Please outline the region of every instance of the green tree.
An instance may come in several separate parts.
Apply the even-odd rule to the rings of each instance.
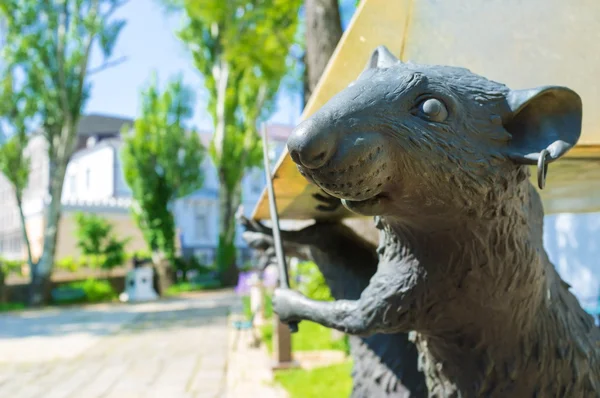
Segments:
[[[43,251],[39,260],[31,269],[31,304],[38,305],[45,300],[55,256],[59,221],[61,214],[61,197],[67,163],[75,147],[78,124],[82,109],[89,95],[90,88],[89,75],[113,64],[109,59],[119,34],[125,24],[123,20],[114,19],[113,14],[125,2],[121,0],[1,0],[0,5],[0,15],[5,25],[5,41],[0,57],[6,65],[23,79],[23,93],[35,104],[36,116],[48,144],[48,153],[50,165],[50,202],[47,209],[44,236]],[[104,56],[104,63],[96,68],[90,68],[90,55],[94,46],[98,46]]]
[[[75,216],[77,227],[75,234],[77,241],[77,245],[83,255],[87,257],[89,265],[109,271],[116,267],[124,264],[126,260],[126,256],[125,247],[130,240],[129,238],[119,239],[114,232],[114,226],[105,219],[95,214],[87,214],[79,211]]]
[[[186,127],[186,121],[192,117],[193,97],[191,91],[178,79],[169,83],[161,94],[155,79],[142,93],[142,104],[141,115],[136,120],[130,134],[125,135],[125,143],[122,154],[125,179],[132,190],[134,199],[133,214],[152,253],[153,261],[158,275],[161,294],[165,292],[170,282],[166,264],[175,265],[175,222],[171,207],[175,199],[185,196],[200,188],[203,181],[201,169],[205,151],[200,141],[199,134],[193,129]]]
[[[28,123],[35,113],[34,104],[29,100],[15,83],[13,71],[5,70],[2,74],[3,79],[0,88],[0,171],[12,186],[19,213],[23,240],[26,248],[27,260],[30,269],[35,265],[31,253],[31,248],[26,229],[25,218],[23,210],[23,194],[28,184],[30,169],[30,161],[25,152],[28,140],[27,131]]]
[[[192,54],[195,66],[204,78],[204,83],[209,94],[208,109],[214,124],[214,134],[209,153],[217,169],[220,184],[219,239],[217,263],[223,278],[231,267],[235,266],[236,251],[234,246],[236,230],[235,214],[241,202],[241,181],[248,168],[260,165],[261,155],[260,139],[257,133],[257,124],[271,114],[275,97],[282,79],[292,66],[292,59],[288,55],[297,31],[299,8],[302,0],[163,0],[183,11],[185,23],[178,35]]]

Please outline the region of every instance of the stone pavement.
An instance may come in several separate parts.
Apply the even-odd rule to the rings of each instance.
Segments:
[[[271,370],[271,359],[264,344],[254,348],[249,343],[253,340],[249,331],[241,332],[230,327],[229,336],[229,347],[227,380],[226,383],[227,398],[287,398],[288,394],[283,388],[274,384],[273,374]],[[242,311],[240,302],[239,301],[232,306],[232,317],[239,316]]]
[[[140,304],[116,304],[33,311],[0,315],[0,397],[31,398],[48,398],[71,397],[79,398],[190,397],[225,397],[228,342],[227,313],[236,299],[232,292],[214,292],[191,297]]]

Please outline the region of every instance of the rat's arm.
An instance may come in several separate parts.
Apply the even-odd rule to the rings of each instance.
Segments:
[[[406,278],[402,264],[393,265],[394,261],[385,260],[377,272],[377,260],[374,246],[365,241],[341,223],[318,223],[297,231],[280,231],[286,253],[295,253],[300,258],[320,257],[314,259],[323,273],[336,298],[360,298],[356,300],[339,300],[328,302],[312,300],[297,292],[287,289],[277,289],[274,298],[274,308],[282,321],[301,320],[310,320],[351,334],[368,335],[380,332],[395,332],[409,329],[407,318],[409,303],[413,298],[411,281],[415,278]],[[252,248],[272,250],[272,230],[257,222],[243,218],[239,221],[247,228],[244,237]],[[322,203],[327,197],[314,195]]]
[[[295,291],[284,289],[279,289],[275,291],[273,303],[275,310],[283,322],[294,320],[309,320],[353,335],[369,335],[380,332],[387,333],[409,331],[412,327],[409,310],[417,296],[415,289],[417,278],[405,273],[411,272],[412,267],[400,265],[380,264],[380,267],[358,300],[338,300],[330,302],[312,300]]]

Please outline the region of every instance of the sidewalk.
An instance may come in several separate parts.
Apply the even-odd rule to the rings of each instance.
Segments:
[[[257,348],[250,347],[250,331],[239,331],[234,329],[231,323],[232,318],[243,313],[241,299],[236,304],[231,307],[231,314],[229,318],[229,338],[228,365],[226,381],[227,385],[227,398],[287,398],[288,394],[283,388],[274,384],[273,373],[271,370],[271,360],[264,344],[262,344]]]
[[[137,304],[105,304],[66,308],[53,308],[0,314],[0,397],[33,398],[221,398],[225,397],[226,369],[229,343],[227,317],[229,310],[238,298],[230,290],[190,295],[185,298],[169,299]]]

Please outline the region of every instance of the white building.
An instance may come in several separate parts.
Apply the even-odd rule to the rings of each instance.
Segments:
[[[141,234],[130,215],[131,192],[124,179],[120,155],[122,144],[119,132],[124,125],[133,122],[127,119],[97,115],[83,116],[80,124],[77,148],[68,165],[62,194],[63,215],[61,219],[57,249],[57,260],[67,256],[77,256],[79,252],[75,244],[75,224],[72,215],[78,211],[91,212],[103,215],[114,225],[117,234],[132,238],[127,250],[140,250],[146,247]],[[181,248],[184,255],[197,255],[202,263],[213,264],[218,239],[219,215],[218,197],[219,187],[216,170],[207,153],[203,166],[204,183],[201,189],[175,202],[173,207]],[[30,142],[28,150],[32,163],[30,182],[24,200],[27,228],[34,256],[41,255],[43,241],[44,211],[48,202],[49,171],[46,142],[42,136],[34,136]],[[19,217],[11,185],[0,175],[0,256],[8,258],[23,258],[24,252]],[[247,215],[252,211],[265,186],[265,176],[262,168],[255,168],[247,173],[242,182],[243,207]],[[270,139],[270,156],[274,162],[284,148],[292,127],[279,125],[270,125],[267,129]],[[239,230],[236,245],[239,249],[238,264],[248,258],[250,254]],[[200,133],[203,145],[208,146],[211,138],[211,133]]]

